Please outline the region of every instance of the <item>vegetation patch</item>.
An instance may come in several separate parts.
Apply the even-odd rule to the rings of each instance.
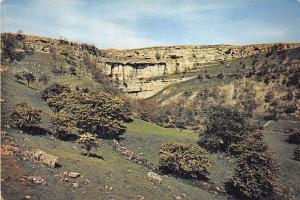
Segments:
[[[277,192],[279,187],[278,178],[278,167],[268,152],[259,152],[251,151],[240,155],[235,168],[235,172],[233,177],[231,181],[228,186],[229,192],[235,196],[240,199],[247,200],[258,200],[268,198],[273,199]]]
[[[9,116],[10,124],[14,127],[23,130],[31,130],[35,128],[38,128],[41,122],[41,115],[40,117],[41,110],[35,109],[28,106],[28,104],[24,103],[19,103],[14,107],[12,108],[10,113]]]
[[[217,151],[226,151],[228,152],[230,148],[233,144],[237,144],[243,141],[245,136],[250,133],[254,130],[253,126],[250,124],[249,119],[234,107],[229,107],[218,105],[212,106],[204,110],[207,117],[205,124],[207,128],[205,132],[204,131],[204,136],[200,137],[198,144],[203,147],[210,151],[216,152]]]
[[[160,156],[160,169],[165,172],[185,177],[199,179],[207,179],[207,176],[212,165],[211,161],[210,161],[208,152],[204,149],[200,147],[191,144],[187,144],[175,142],[169,142],[161,145],[161,149],[159,154]]]

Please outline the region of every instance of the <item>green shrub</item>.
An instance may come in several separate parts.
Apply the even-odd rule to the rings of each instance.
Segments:
[[[115,138],[120,136],[125,132],[126,128],[123,124],[123,121],[128,118],[128,113],[124,112],[124,102],[120,99],[106,93],[100,92],[91,91],[86,93],[72,93],[69,98],[71,102],[70,110],[76,120],[78,128],[81,128],[87,132],[97,135],[102,138]]]
[[[86,132],[89,132],[102,138],[117,138],[125,132],[126,128],[123,124],[123,122],[127,122],[131,120],[131,114],[130,110],[123,101],[122,99],[118,98],[106,93],[95,91],[88,91],[85,93],[79,92],[63,93],[61,95],[50,98],[47,100],[48,104],[55,112],[59,111],[63,109],[71,114],[74,119],[76,123],[76,127],[82,129]]]
[[[230,149],[230,153],[234,155],[241,155],[245,153],[254,152],[261,153],[266,152],[268,148],[267,144],[263,141],[263,136],[261,132],[256,132],[254,133],[249,133],[245,139],[241,142],[237,144],[231,145]]]
[[[97,149],[99,147],[99,143],[97,143],[97,141],[96,137],[89,133],[85,133],[79,136],[81,137],[76,141],[83,146],[81,147],[87,151],[87,156],[91,155],[90,154],[90,150],[91,152],[92,148]]]
[[[217,106],[212,106],[207,109],[205,109],[205,113],[207,118],[205,124],[207,128],[203,136],[199,139],[198,144],[208,150],[213,151],[228,151],[228,149],[231,145],[236,144],[242,141],[246,135],[254,131],[254,128],[249,119],[235,108],[233,107],[227,107],[216,105]]]
[[[67,86],[56,83],[55,83],[51,85],[42,91],[41,96],[42,99],[46,101],[47,99],[52,97],[57,96],[63,93],[70,93],[71,91],[69,87]]]
[[[230,182],[229,187],[229,192],[240,199],[246,200],[250,200],[271,199],[276,195],[277,190],[279,186],[278,177],[278,167],[268,152],[256,152],[252,151],[243,154],[239,157],[233,178]]]
[[[25,103],[20,103],[11,109],[9,116],[10,124],[14,127],[22,130],[26,130],[34,128],[38,128],[41,122],[41,118],[40,116],[41,110],[34,109],[30,107]]]
[[[160,169],[165,172],[186,177],[199,178],[207,178],[208,171],[211,167],[211,162],[209,158],[208,152],[200,147],[190,144],[186,144],[174,142],[170,142],[162,145],[160,152]]]
[[[74,131],[75,123],[71,117],[65,112],[64,111],[61,111],[54,113],[51,118],[51,132],[56,138],[63,139],[67,139],[70,134],[71,136],[73,129]]]
[[[298,145],[295,150],[294,152],[294,156],[295,160],[300,161],[300,145]]]

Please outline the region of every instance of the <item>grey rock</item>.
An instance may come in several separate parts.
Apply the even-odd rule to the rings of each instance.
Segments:
[[[52,168],[54,168],[58,162],[58,158],[59,157],[48,154],[41,150],[37,149],[36,150],[32,150],[32,154],[34,158],[48,166]]]
[[[68,176],[72,178],[76,178],[80,176],[80,173],[74,172],[69,172]]]
[[[146,178],[150,181],[158,183],[161,183],[162,181],[163,180],[161,176],[155,173],[150,171],[150,173],[149,171],[146,175]]]
[[[72,183],[72,185],[74,188],[78,188],[79,187],[79,183],[75,182],[76,183]]]

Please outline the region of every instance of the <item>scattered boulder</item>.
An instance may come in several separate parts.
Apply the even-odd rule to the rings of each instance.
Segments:
[[[78,188],[79,187],[79,183],[75,182],[76,183],[72,183],[72,185],[74,188]]]
[[[48,154],[41,150],[37,149],[36,150],[32,150],[32,154],[34,158],[48,166],[52,168],[54,168],[58,162],[58,158],[59,157]]]
[[[31,196],[27,195],[23,198],[27,199],[31,199]]]
[[[42,178],[38,176],[29,176],[28,179],[29,180],[33,182],[33,184],[42,185],[44,186],[47,185],[47,182]]]
[[[80,173],[74,172],[69,172],[68,176],[72,178],[76,178],[80,176]]]
[[[161,176],[155,173],[150,171],[150,172],[147,173],[146,178],[150,181],[157,183],[161,183],[163,179],[162,180]]]
[[[145,199],[144,196],[140,195],[138,195],[138,200],[144,200]]]
[[[155,170],[156,169],[153,163],[146,159],[145,157],[141,156],[141,154],[137,155],[133,152],[129,150],[126,149],[126,147],[121,146],[119,142],[118,141],[114,139],[112,142],[113,142],[114,147],[116,151],[122,155],[128,160],[132,161],[136,163],[141,164],[153,170]]]
[[[183,199],[179,196],[177,194],[174,198],[176,199],[174,200],[181,200]]]

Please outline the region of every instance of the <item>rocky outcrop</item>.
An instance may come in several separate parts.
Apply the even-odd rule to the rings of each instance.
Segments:
[[[155,173],[150,171],[150,173],[149,171],[146,175],[147,180],[148,180],[155,183],[161,183],[163,179],[162,178],[161,176]]]
[[[173,80],[168,79],[168,75],[184,72],[196,72],[203,67],[221,65],[230,66],[232,60],[244,57],[261,54],[271,54],[275,52],[293,48],[300,47],[299,43],[292,44],[286,43],[277,43],[275,44],[265,44],[240,46],[226,45],[218,45],[184,46],[160,47],[125,50],[107,50],[105,58],[102,60],[105,66],[105,72],[114,79],[118,81],[121,88],[129,95],[138,98],[146,98],[154,95],[169,85],[164,83],[173,83]],[[184,81],[177,79],[177,82]]]
[[[58,158],[59,157],[48,154],[41,150],[37,149],[36,150],[32,150],[32,154],[35,159],[44,164],[48,166],[49,167],[54,168],[58,163]]]
[[[69,54],[76,61],[81,61],[86,53],[90,56],[95,58],[98,67],[102,67],[104,72],[118,82],[121,89],[129,95],[138,98],[146,98],[152,96],[175,81],[167,76],[182,72],[196,72],[203,67],[221,65],[230,66],[232,60],[243,57],[261,54],[271,55],[275,52],[279,52],[287,49],[291,49],[300,47],[300,43],[279,43],[235,46],[233,45],[205,45],[183,46],[171,46],[121,50],[111,49],[99,49],[92,45],[78,43],[60,39],[53,39],[42,37],[30,36],[26,36],[26,43],[37,52],[50,53],[55,49],[61,55]],[[175,82],[185,81],[179,79]]]

